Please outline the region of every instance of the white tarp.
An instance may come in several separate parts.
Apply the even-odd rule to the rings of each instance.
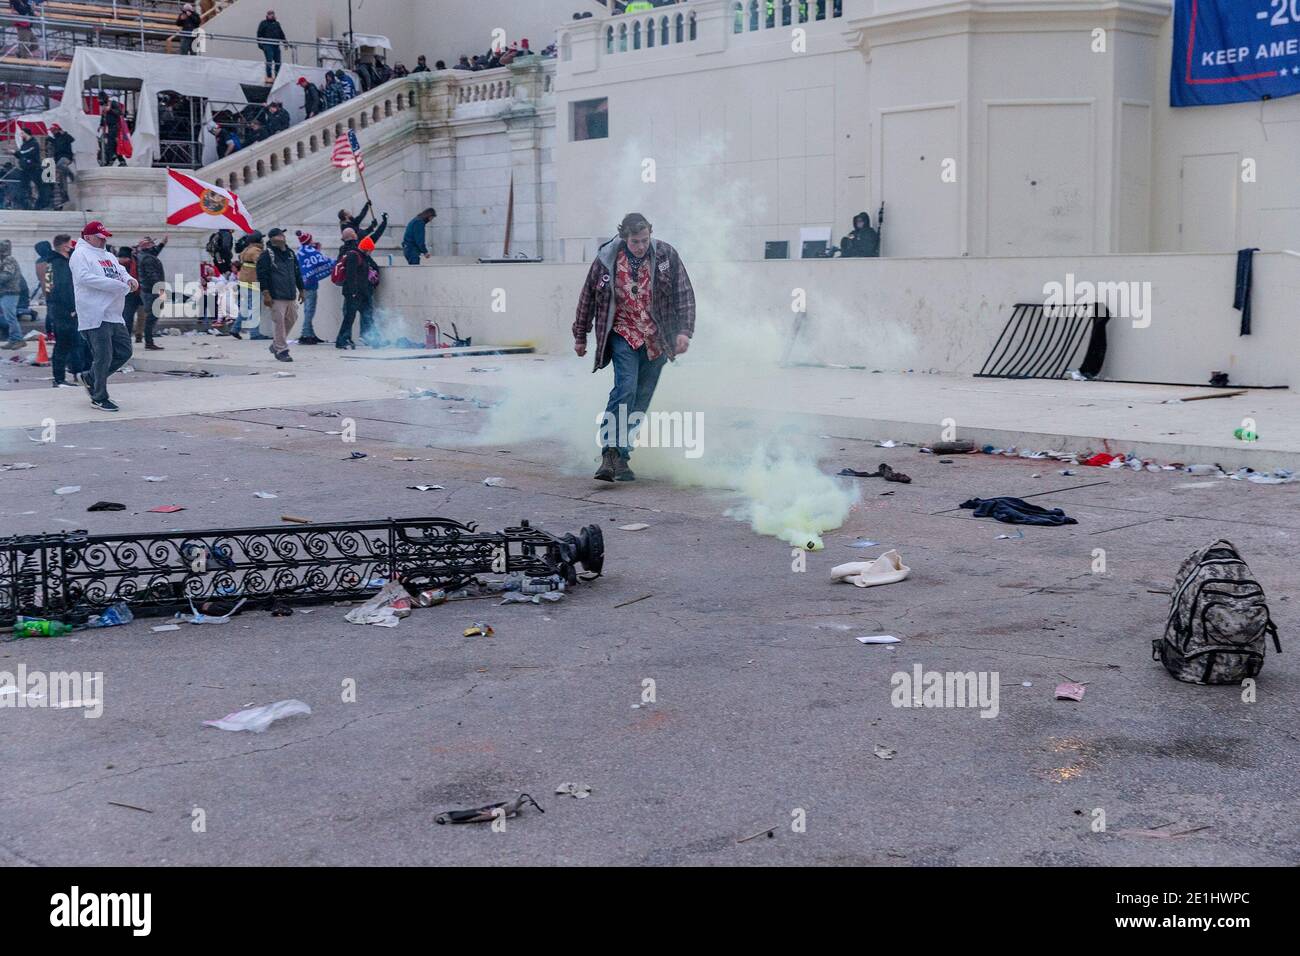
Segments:
[[[368,47],[387,50],[392,50],[392,45],[388,37],[381,35],[372,35],[355,32],[351,34],[353,45],[358,48],[363,47]]]
[[[158,95],[166,91],[218,101],[246,104],[242,84],[262,86],[265,76],[264,61],[134,52],[91,47],[77,47],[71,66],[62,102],[52,110],[22,117],[22,121],[56,123],[75,138],[74,151],[78,165],[87,168],[97,165],[99,116],[83,113],[82,100],[87,81],[98,76],[140,80],[139,109],[132,135],[133,155],[126,163],[130,166],[151,166],[158,155],[159,132]],[[305,117],[304,94],[296,82],[302,75],[323,88],[325,69],[283,63],[268,98],[282,102],[296,123]],[[205,126],[203,137],[205,163],[215,158],[215,145]]]

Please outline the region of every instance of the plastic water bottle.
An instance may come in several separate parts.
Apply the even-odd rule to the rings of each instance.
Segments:
[[[1248,442],[1253,442],[1258,441],[1258,434],[1253,430],[1247,429],[1242,426],[1234,430],[1234,437],[1240,440]]]
[[[15,625],[15,637],[20,638],[63,636],[72,633],[74,627],[60,622],[37,618],[17,617]]]

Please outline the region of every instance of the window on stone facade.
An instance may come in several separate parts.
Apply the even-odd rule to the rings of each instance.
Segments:
[[[609,138],[608,117],[608,98],[590,100],[574,102],[571,106],[571,142]]]

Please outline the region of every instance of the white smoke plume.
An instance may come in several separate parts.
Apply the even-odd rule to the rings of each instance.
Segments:
[[[796,418],[801,398],[796,392],[785,397],[788,414],[738,407],[737,392],[750,392],[783,362],[824,361],[849,352],[905,354],[907,342],[879,342],[877,329],[869,341],[866,318],[847,305],[812,298],[811,315],[793,348],[790,344],[796,318],[788,289],[777,296],[754,286],[751,266],[726,260],[745,255],[745,224],[758,203],[744,180],[722,176],[721,147],[715,143],[692,155],[693,165],[667,168],[658,163],[657,182],[643,182],[643,152],[631,145],[611,170],[606,195],[592,198],[611,213],[611,227],[627,211],[643,212],[654,225],[655,236],[676,247],[693,279],[697,300],[697,327],[688,354],[665,367],[650,410],[703,415],[703,454],[692,459],[679,448],[634,448],[631,463],[639,475],[682,485],[737,492],[741,500],[726,513],[749,523],[753,530],[802,548],[821,549],[823,532],[841,526],[857,498],[856,488],[818,467],[815,439]],[[552,439],[566,447],[574,472],[591,472],[599,458],[597,422],[612,385],[612,371],[590,372],[595,343],[589,340],[587,357],[557,366],[515,366],[513,374],[499,382],[508,394],[492,412],[480,439],[486,444]]]

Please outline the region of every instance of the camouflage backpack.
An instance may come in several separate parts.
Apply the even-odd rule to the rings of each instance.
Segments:
[[[1267,635],[1271,635],[1276,651],[1281,654],[1279,638],[1260,585],[1252,578],[1249,568],[1230,541],[1219,540],[1191,554],[1181,565],[1175,580],[1164,637],[1153,641],[1153,659],[1160,660],[1175,678],[1192,683],[1211,684],[1236,683],[1259,674],[1264,662]]]

